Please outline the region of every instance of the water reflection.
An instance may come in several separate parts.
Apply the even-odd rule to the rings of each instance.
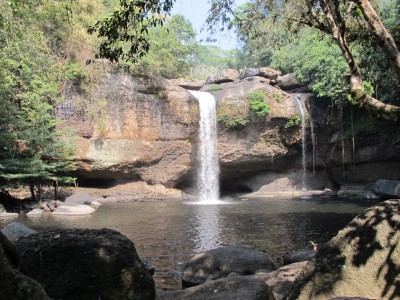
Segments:
[[[220,236],[221,231],[220,230],[221,226],[220,221],[220,214],[219,207],[215,205],[206,205],[202,206],[196,206],[196,224],[195,230],[198,236],[193,237],[195,246],[194,253],[198,253],[218,247],[220,244],[221,239]]]

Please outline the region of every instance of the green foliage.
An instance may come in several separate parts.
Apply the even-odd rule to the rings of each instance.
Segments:
[[[147,55],[138,59],[136,68],[144,72],[162,76],[166,78],[188,77],[195,64],[195,57],[198,50],[198,45],[195,38],[196,34],[190,22],[180,15],[175,15],[167,19],[163,27],[158,27],[149,29],[147,37],[150,46]]]
[[[64,78],[69,81],[73,83],[75,85],[79,85],[86,82],[88,78],[88,74],[87,73],[81,64],[70,62],[64,68]]]
[[[292,127],[299,126],[301,124],[302,120],[301,115],[299,114],[297,114],[291,118],[285,125],[284,127],[287,129]]]
[[[114,62],[118,62],[122,60],[135,63],[147,54],[150,48],[149,37],[149,32],[155,27],[163,25],[166,21],[165,14],[169,14],[175,0],[154,1],[156,0],[121,0],[119,8],[114,11],[112,15],[97,22],[88,28],[88,32],[92,34],[96,33],[99,38],[104,38],[101,43],[96,58],[104,58]],[[129,45],[124,44],[129,42]]]
[[[283,95],[279,92],[275,92],[273,98],[274,96],[274,99],[278,102],[279,102],[283,99]]]
[[[219,91],[223,90],[223,87],[219,85],[216,85],[211,87],[206,91],[211,92],[215,91]]]
[[[260,91],[250,93],[247,97],[250,103],[250,108],[256,115],[261,117],[266,115],[270,112],[270,108],[269,104],[265,102],[265,94]]]
[[[53,14],[56,4],[51,1],[38,2],[34,1],[21,2],[16,0],[8,2],[8,6],[0,2],[2,21],[1,33],[3,40],[0,56],[0,167],[0,188],[4,190],[13,187],[23,185],[36,186],[40,189],[41,184],[51,184],[52,182],[67,183],[74,179],[68,175],[74,168],[73,159],[74,151],[64,139],[66,133],[59,130],[60,126],[55,117],[55,107],[60,99],[61,83],[59,79],[62,77],[59,69],[52,54],[51,44],[45,30],[47,28],[43,22],[49,23],[55,21],[46,17]],[[60,12],[65,10],[64,1],[58,2]]]
[[[320,97],[326,96],[332,98],[334,102],[338,102],[346,100],[349,93],[349,85],[346,76],[348,72],[348,67],[342,56],[341,52],[333,43],[330,37],[322,36],[316,31],[309,29],[303,29],[298,34],[296,41],[286,45],[279,50],[275,51],[272,61],[272,66],[283,70],[286,72],[295,72],[298,80],[302,83],[310,86],[313,91]]]
[[[231,129],[238,129],[242,128],[247,125],[250,121],[248,119],[240,117],[231,118],[227,115],[221,115],[218,120],[218,121],[226,126]]]

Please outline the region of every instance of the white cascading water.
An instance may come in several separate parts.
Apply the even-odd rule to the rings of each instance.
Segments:
[[[306,148],[305,129],[306,126],[305,121],[305,117],[304,110],[302,105],[300,96],[296,95],[298,96],[295,96],[296,104],[301,116],[302,142],[302,171],[303,169],[302,178],[302,188],[305,189],[306,166]]]
[[[209,203],[218,201],[219,195],[219,168],[217,150],[217,131],[216,108],[216,102],[214,96],[206,92],[191,91],[189,92],[199,100],[200,116],[199,136],[200,140],[199,153],[199,166],[197,174],[197,186],[200,199],[202,202]]]

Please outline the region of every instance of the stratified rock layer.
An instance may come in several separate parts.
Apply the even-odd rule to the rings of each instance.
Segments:
[[[98,179],[141,181],[153,184],[161,183],[165,186],[174,186],[186,176],[191,166],[192,140],[196,135],[198,120],[198,104],[194,97],[184,89],[170,83],[164,79],[129,74],[121,72],[107,74],[91,87],[90,96],[80,94],[71,88],[66,95],[64,102],[58,109],[57,115],[74,128],[78,136],[76,140],[78,148],[78,175],[82,178],[93,178],[92,183],[97,185]]]

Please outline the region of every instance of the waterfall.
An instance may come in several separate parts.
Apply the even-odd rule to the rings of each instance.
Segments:
[[[306,140],[305,135],[306,127],[306,123],[304,110],[301,102],[301,98],[300,94],[295,96],[296,105],[300,113],[301,117],[301,122],[302,142],[302,188],[305,189],[306,167]]]
[[[209,93],[194,91],[188,91],[199,100],[200,116],[199,136],[200,140],[199,151],[199,165],[197,173],[197,186],[200,199],[205,202],[214,202],[218,200],[219,196],[219,168],[217,152],[217,131],[216,108],[216,102],[214,96]]]

